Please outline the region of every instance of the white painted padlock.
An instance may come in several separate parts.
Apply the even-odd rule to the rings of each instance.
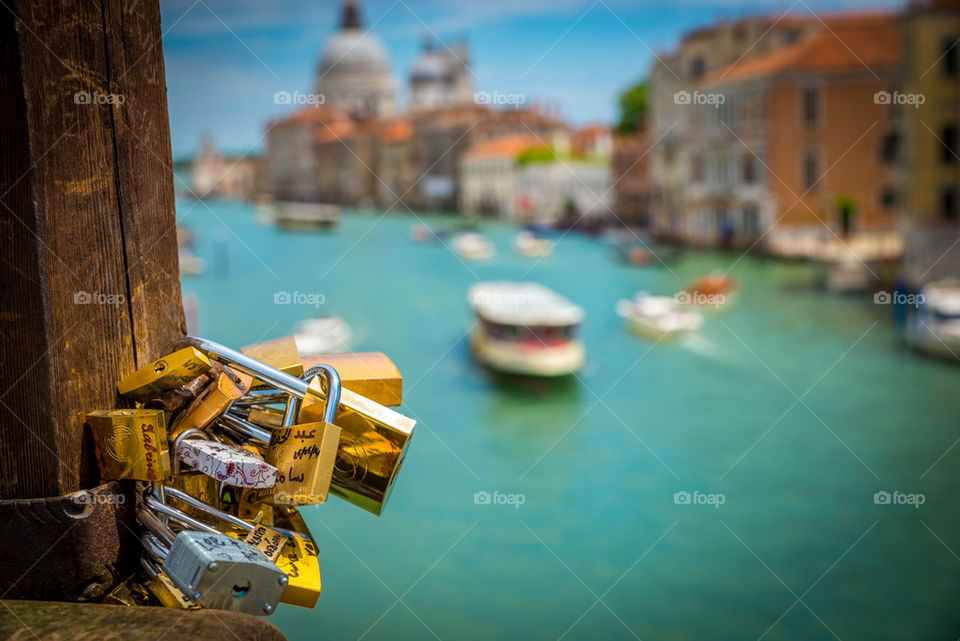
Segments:
[[[268,464],[251,452],[240,447],[205,439],[184,439],[177,445],[177,458],[182,462],[213,478],[233,486],[252,488],[270,488],[274,486],[277,474],[277,468]]]

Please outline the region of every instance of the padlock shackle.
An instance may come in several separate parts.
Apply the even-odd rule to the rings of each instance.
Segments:
[[[173,341],[164,348],[163,355],[188,347],[193,347],[201,352],[265,383],[273,385],[278,389],[303,399],[309,391],[309,383],[302,380],[226,346],[203,338],[187,336]],[[328,383],[327,394],[327,408],[332,407],[334,412],[339,404],[340,388],[340,377],[334,368],[324,365],[325,377]]]
[[[170,528],[164,524],[147,508],[142,506],[137,509],[137,520],[150,532],[169,547],[177,537]]]
[[[249,532],[253,530],[254,526],[234,516],[217,509],[174,487],[165,486],[165,491],[168,496],[205,513],[215,518],[228,523],[245,531]]]
[[[159,501],[151,495],[146,495],[143,500],[150,509],[165,515],[178,522],[190,529],[210,533],[221,533],[211,526],[198,520],[179,510],[163,503]],[[172,541],[163,540],[168,546],[172,545]]]
[[[315,376],[319,375],[323,375],[326,383],[326,391],[327,397],[323,419],[326,423],[333,423],[335,418],[336,412],[339,402],[341,387],[341,381],[338,372],[332,366],[324,364],[318,364],[306,370],[301,378],[309,384],[310,380]],[[289,402],[287,406],[289,412]]]
[[[246,420],[228,411],[219,418],[218,422],[243,437],[269,444],[271,437],[271,431],[253,424]]]
[[[140,563],[142,567],[150,579],[153,579],[157,577],[159,573],[159,571],[149,559],[147,559],[145,555],[141,555],[140,559]]]
[[[145,532],[141,537],[141,543],[145,550],[156,560],[163,561],[169,552],[169,549],[162,545],[151,532]]]

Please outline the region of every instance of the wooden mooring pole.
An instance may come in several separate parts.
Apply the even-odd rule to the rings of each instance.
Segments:
[[[64,495],[98,485],[85,413],[123,405],[116,391],[117,379],[154,359],[165,343],[186,333],[179,280],[172,165],[158,0],[6,0],[0,4],[0,440],[0,598],[96,601],[132,568],[140,551],[132,518],[133,495],[128,484],[110,484],[97,490],[98,496],[126,496],[130,501],[97,501],[92,509],[73,509]],[[0,619],[15,611],[0,600]]]

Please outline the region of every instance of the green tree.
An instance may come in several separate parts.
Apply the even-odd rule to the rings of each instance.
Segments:
[[[634,133],[644,128],[648,109],[648,87],[646,79],[622,92],[619,98],[620,119],[616,132],[623,134]]]

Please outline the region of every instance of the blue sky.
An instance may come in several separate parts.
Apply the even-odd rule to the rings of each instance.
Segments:
[[[901,0],[772,0],[749,2],[724,0],[359,0],[364,26],[381,38],[390,53],[401,105],[406,99],[406,79],[425,35],[432,33],[451,46],[463,35],[471,41],[476,91],[520,93],[530,101],[554,103],[571,123],[612,122],[615,118],[617,93],[645,75],[656,52],[672,49],[684,32],[718,19],[760,13],[800,12],[900,6]],[[317,61],[324,43],[338,25],[341,0],[161,0],[163,39],[174,158],[191,155],[204,131],[211,132],[222,149],[234,153],[262,149],[265,123],[289,109],[272,102],[276,91],[310,91]]]

